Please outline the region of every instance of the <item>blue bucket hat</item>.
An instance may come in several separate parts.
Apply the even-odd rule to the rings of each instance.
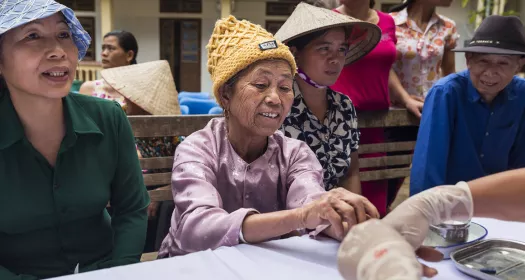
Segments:
[[[72,34],[72,38],[78,50],[78,59],[81,60],[85,55],[91,41],[89,34],[85,31],[72,10],[69,8],[52,0],[2,0],[0,3],[0,35],[12,29],[23,25],[35,20],[48,17],[58,12],[62,12],[66,20]]]

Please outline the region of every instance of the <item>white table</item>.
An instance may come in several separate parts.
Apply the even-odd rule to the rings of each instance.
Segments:
[[[336,256],[339,245],[338,242],[329,239],[317,240],[310,239],[306,236],[268,242],[257,245],[239,245],[235,247],[223,247],[213,251],[210,250],[173,258],[153,261],[57,278],[61,280],[82,280],[161,279],[192,280],[210,279],[217,280],[229,280],[252,279],[256,280],[285,279],[315,280],[324,279],[342,280],[337,269]],[[487,238],[500,238],[525,241],[525,223],[514,223],[488,219],[474,219],[474,221],[486,227],[489,232]],[[472,279],[456,270],[451,260],[429,264],[439,270],[439,275],[433,279],[439,280],[462,279]]]

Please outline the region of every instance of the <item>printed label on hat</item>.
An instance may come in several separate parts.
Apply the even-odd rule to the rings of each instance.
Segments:
[[[278,48],[277,43],[274,39],[273,41],[264,42],[260,44],[259,45],[260,49],[264,51],[265,50],[276,49]]]
[[[471,44],[492,44],[495,42],[492,40],[474,40],[469,43]],[[496,41],[496,44],[499,44],[499,41]]]

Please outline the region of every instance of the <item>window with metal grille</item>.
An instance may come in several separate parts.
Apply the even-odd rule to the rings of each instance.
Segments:
[[[291,15],[291,14],[297,5],[297,4],[301,2],[302,1],[291,0],[290,1],[274,2],[267,2],[266,5],[266,15],[273,16],[287,16]]]
[[[90,45],[87,50],[86,54],[83,60],[86,61],[95,61],[96,59],[96,53],[95,49],[96,45],[95,28],[95,18],[93,17],[77,17],[79,21],[83,27],[88,33],[91,37],[92,40]]]
[[[60,0],[56,1],[74,10],[75,11],[95,11],[95,0]]]
[[[284,23],[286,21],[266,21],[266,24],[265,29],[269,32],[273,34],[275,34],[281,27]]]
[[[160,12],[163,13],[202,13],[202,0],[160,0]]]

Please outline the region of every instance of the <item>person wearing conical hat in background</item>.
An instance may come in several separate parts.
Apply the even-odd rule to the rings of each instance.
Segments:
[[[283,237],[299,229],[313,229],[319,226],[332,225],[323,232],[339,240],[345,233],[344,223],[355,223],[354,211],[358,214],[359,220],[366,220],[366,212],[376,216],[373,205],[365,201],[355,201],[355,195],[341,188],[326,193],[322,177],[322,169],[315,155],[304,142],[286,137],[279,129],[289,112],[293,102],[293,79],[296,72],[296,63],[289,49],[259,25],[230,16],[217,21],[208,45],[208,67],[213,83],[213,93],[224,110],[225,117],[212,119],[205,128],[190,135],[176,148],[172,178],[172,189],[175,206],[170,229],[159,251],[159,258],[163,258],[243,243],[255,243]]]
[[[298,73],[294,85],[294,101],[290,113],[282,125],[282,131],[286,136],[305,142],[316,155],[323,169],[323,181],[325,189],[329,190],[340,187],[350,191],[355,194],[355,199],[369,201],[361,195],[361,185],[359,177],[358,149],[359,143],[359,133],[355,108],[350,98],[329,88],[335,83],[344,66],[358,60],[374,48],[380,39],[380,31],[377,26],[336,13],[324,8],[315,6],[302,2],[295,9],[287,20],[275,35],[277,39],[288,45],[296,60]],[[359,34],[360,38],[353,39],[351,45],[348,44],[351,34]],[[354,222],[361,222],[357,218]]]
[[[126,105],[124,108],[127,115],[181,115],[177,96],[178,94],[169,65],[167,61],[162,60],[131,65],[101,70],[102,79],[112,91],[123,97],[123,101]],[[141,158],[173,156],[175,149],[179,142],[179,137],[158,137],[153,138],[136,138],[137,151],[140,159]]]
[[[84,57],[91,40],[72,10],[52,0],[3,0],[0,5],[0,235],[0,280],[49,278],[139,262],[146,236],[148,196],[137,156],[131,127],[125,114],[118,103],[79,94],[69,94],[78,62]],[[115,212],[110,216],[105,208],[109,200]]]
[[[101,70],[101,76],[105,83],[125,98],[126,104],[130,103],[125,110],[128,115],[179,115],[181,114],[177,96],[178,95],[168,61],[162,60],[130,65]]]
[[[123,98],[122,103],[127,104],[123,108],[128,116],[133,115],[179,115],[181,114],[177,96],[178,94],[169,65],[167,61],[163,60],[105,69],[101,71],[102,80],[110,89]],[[140,158],[172,156],[176,146],[179,141],[179,137],[164,137],[160,138],[136,138],[137,150]]]
[[[115,92],[119,96],[123,97],[124,108],[127,116],[138,115],[181,115],[178,99],[178,95],[169,64],[167,61],[162,60],[105,69],[101,71],[101,75],[103,82],[109,87],[111,92]],[[139,137],[135,138],[135,142],[139,158],[164,157],[173,157],[175,149],[181,141],[181,137],[175,136],[168,137]],[[155,251],[157,240],[156,240],[157,222],[163,222],[155,218],[161,206],[169,208],[170,202],[151,202],[148,207],[148,233],[146,241],[145,252]],[[154,173],[171,172],[171,169],[157,169],[153,170],[143,170],[143,173]],[[168,188],[171,186],[148,186],[148,189]]]
[[[104,35],[101,49],[102,67],[105,69],[137,64],[138,48],[138,43],[134,35],[128,31],[120,30],[114,30]],[[126,106],[123,97],[105,83],[103,79],[84,82],[79,89],[79,93],[98,97],[119,102],[124,109]]]

